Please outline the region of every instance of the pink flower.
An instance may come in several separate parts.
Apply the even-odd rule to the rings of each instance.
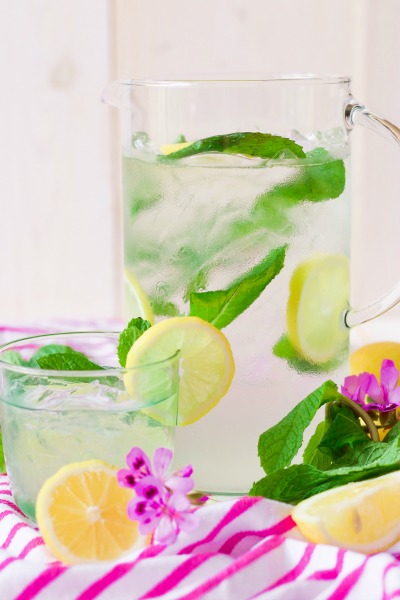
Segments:
[[[139,522],[139,530],[144,536],[155,529],[155,541],[167,544],[174,542],[180,530],[189,531],[196,527],[198,523],[198,518],[187,495],[193,488],[194,482],[191,477],[193,470],[190,465],[176,471],[172,475],[168,474],[173,455],[170,449],[159,448],[154,452],[153,461],[153,469],[147,456],[140,448],[134,447],[127,456],[127,462],[129,469],[121,469],[117,475],[118,481],[121,486],[134,488],[137,496],[128,503],[128,517]]]
[[[387,412],[393,410],[400,405],[400,386],[398,386],[399,372],[391,360],[386,359],[382,361],[380,376],[380,385],[375,375],[365,372],[358,375],[349,376],[345,378],[344,384],[341,388],[342,394],[359,404],[366,410],[377,410],[381,412]]]

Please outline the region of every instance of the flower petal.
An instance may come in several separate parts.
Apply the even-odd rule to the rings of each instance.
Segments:
[[[189,532],[195,529],[199,524],[200,519],[198,515],[194,512],[187,512],[183,513],[180,513],[177,517],[178,524],[180,529],[184,531]]]
[[[359,375],[352,375],[345,378],[343,386],[341,386],[341,393],[352,400],[354,395],[357,395],[359,388]]]
[[[167,504],[169,508],[172,508],[175,512],[179,512],[188,510],[191,506],[190,501],[185,494],[184,494],[177,491],[172,493],[168,500]]]
[[[194,484],[194,480],[188,477],[183,477],[174,475],[165,481],[165,485],[170,489],[174,491],[179,491],[183,493],[188,493],[193,490]]]
[[[366,388],[366,392],[367,396],[376,402],[380,404],[384,404],[384,397],[380,386],[375,375],[366,373],[364,375],[368,376],[368,382],[366,376],[363,383]]]
[[[138,480],[135,486],[135,491],[137,495],[144,499],[148,501],[160,501],[165,496],[166,492],[165,487],[159,479],[151,475],[148,475]]]
[[[395,404],[396,406],[400,406],[400,386],[390,392],[389,397],[389,401],[391,404]]]
[[[392,360],[386,359],[382,361],[381,369],[380,384],[386,388],[388,392],[394,390],[397,384],[399,376],[399,372],[396,368]]]
[[[131,470],[125,469],[120,469],[117,474],[117,479],[120,486],[130,488],[134,488],[136,483],[136,480]]]
[[[153,457],[153,466],[156,476],[162,480],[164,480],[169,467],[172,460],[173,454],[171,450],[166,448],[159,448],[155,450]]]
[[[133,447],[127,455],[126,460],[128,466],[132,472],[135,477],[142,477],[151,474],[151,464],[149,459],[145,452],[141,448],[137,447]]]
[[[155,534],[155,541],[165,544],[171,544],[175,542],[179,532],[179,528],[176,522],[168,515],[164,514],[161,518],[157,527]]]

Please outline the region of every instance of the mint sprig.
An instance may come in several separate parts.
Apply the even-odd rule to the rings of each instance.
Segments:
[[[189,315],[199,317],[212,324],[219,329],[226,327],[237,317],[247,309],[260,295],[269,283],[277,276],[284,266],[287,244],[271,251],[261,262],[233,282],[226,290],[222,290],[194,293],[190,294],[190,308]]]
[[[178,150],[160,158],[163,162],[173,160],[180,159],[199,154],[214,152],[245,155],[269,159],[279,158],[286,153],[299,158],[303,158],[306,156],[301,146],[289,138],[273,135],[268,133],[252,132],[245,132],[241,133],[233,133],[208,137],[199,140],[182,149]]]
[[[361,407],[339,393],[335,384],[331,381],[327,381],[303,400],[285,417],[277,424],[261,435],[259,441],[259,457],[267,476],[253,484],[250,495],[258,495],[288,503],[295,504],[313,495],[340,485],[379,476],[400,469],[400,423],[396,424],[388,434],[383,442],[378,441],[378,433],[371,417]],[[326,403],[325,420],[319,423],[303,454],[303,464],[290,465],[301,445],[304,432],[319,408]]]
[[[151,323],[139,317],[138,318],[134,318],[130,321],[125,329],[121,332],[117,350],[119,361],[122,367],[126,367],[126,360],[128,353],[133,345],[144,332],[151,327]]]

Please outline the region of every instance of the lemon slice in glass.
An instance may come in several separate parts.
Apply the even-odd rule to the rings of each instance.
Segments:
[[[167,359],[178,351],[180,352],[180,372],[178,425],[187,425],[196,421],[202,417],[214,407],[228,391],[234,374],[234,361],[230,345],[226,337],[212,325],[197,317],[174,317],[158,323],[146,331],[134,344],[127,355],[126,364],[127,369]],[[140,386],[140,377],[133,371],[128,371],[124,377],[125,386],[129,394],[134,396]],[[157,419],[157,404],[147,410]]]
[[[369,480],[344,485],[316,495],[300,503],[294,508],[292,516],[302,534],[313,543],[321,543],[330,544],[369,554],[386,550],[400,539],[400,505],[398,500],[400,496],[400,470],[389,474]]]
[[[334,360],[341,354],[348,340],[348,331],[344,322],[344,315],[349,303],[349,259],[343,255],[337,255],[317,254],[303,262],[294,270],[290,283],[290,290],[287,308],[287,321],[288,335],[292,344],[299,354],[312,363],[321,364]]]
[[[36,505],[36,517],[40,532],[45,542],[58,559],[68,564],[84,562],[105,561],[116,559],[128,551],[144,547],[147,541],[139,534],[137,522],[131,521],[127,515],[127,504],[135,493],[130,489],[120,487],[117,481],[117,469],[103,461],[93,460],[79,463],[72,463],[63,467],[45,482],[39,492]]]
[[[154,315],[151,307],[150,302],[137,278],[132,272],[125,268],[124,273],[125,297],[125,309],[129,318],[130,319],[140,317],[143,319],[147,320],[152,324],[154,324]]]

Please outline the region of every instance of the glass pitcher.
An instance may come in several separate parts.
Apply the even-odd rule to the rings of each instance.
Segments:
[[[399,286],[374,303],[360,309],[350,308],[350,134],[355,124],[365,125],[399,141],[400,130],[388,121],[372,113],[352,97],[348,77],[276,76],[262,80],[246,81],[183,80],[179,81],[116,81],[104,91],[104,100],[121,108],[124,215],[125,310],[127,318],[140,316],[152,322],[178,315],[198,314],[198,304],[212,302],[214,312],[211,321],[227,335],[237,368],[229,392],[206,416],[177,431],[176,464],[192,463],[198,488],[211,493],[234,494],[248,492],[253,482],[263,476],[257,454],[258,436],[288,413],[302,399],[329,378],[340,384],[348,373],[349,329],[385,312],[400,300]],[[219,317],[215,319],[215,304],[220,301]]]

